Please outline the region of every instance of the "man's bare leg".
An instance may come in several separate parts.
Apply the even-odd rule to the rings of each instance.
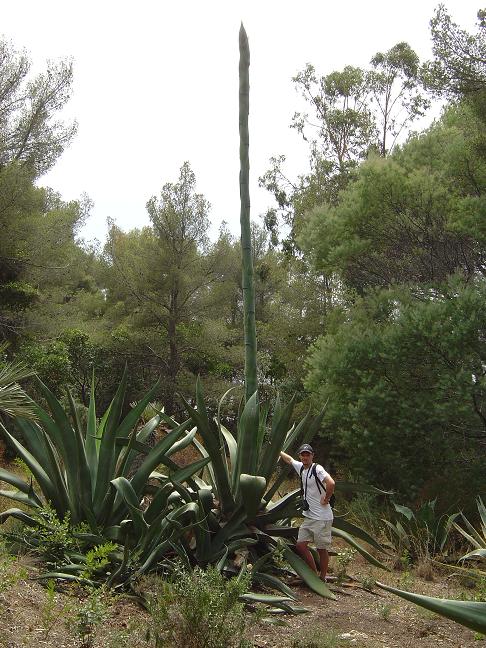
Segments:
[[[329,562],[329,555],[327,549],[317,549],[320,561],[320,575],[321,579],[325,581],[327,573]]]
[[[308,547],[309,541],[296,542],[296,549],[299,554],[305,561],[312,570],[316,573],[318,573],[314,559],[314,558]]]

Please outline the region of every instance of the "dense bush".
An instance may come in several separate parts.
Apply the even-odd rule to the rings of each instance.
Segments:
[[[181,572],[170,582],[159,580],[152,581],[152,591],[149,597],[149,609],[151,616],[152,631],[156,640],[156,648],[174,648],[182,646],[186,648],[243,648],[250,645],[243,636],[247,622],[243,603],[239,602],[239,597],[247,591],[250,585],[250,575],[244,575],[240,578],[225,579],[217,569],[211,567],[204,571],[198,568],[192,572]]]

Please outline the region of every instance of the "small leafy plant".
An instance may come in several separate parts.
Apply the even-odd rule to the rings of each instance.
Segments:
[[[86,557],[86,570],[80,575],[84,578],[91,579],[95,576],[97,572],[103,571],[111,562],[110,556],[113,552],[117,551],[118,547],[114,542],[108,542],[97,546],[87,552]]]
[[[68,610],[68,606],[66,605],[59,609],[56,599],[55,583],[54,579],[49,579],[45,587],[45,599],[40,609],[40,615],[43,632],[43,640],[47,641],[52,631],[59,621],[60,617]]]
[[[68,629],[81,641],[80,648],[93,648],[95,639],[97,631],[101,625],[109,617],[109,610],[110,598],[105,588],[93,588],[88,590],[88,594],[86,598],[73,608],[70,615]]]
[[[393,607],[389,604],[383,604],[378,607],[378,613],[381,618],[385,621],[390,621],[390,618]]]
[[[309,631],[305,633],[306,634],[292,639],[291,648],[338,648],[346,643],[340,637],[338,632],[334,630],[325,630],[309,627]]]
[[[337,583],[342,583],[346,579],[348,566],[350,565],[357,552],[353,549],[349,548],[345,548],[337,553],[336,560],[337,567],[336,572]]]
[[[192,572],[182,572],[171,582],[156,581],[148,600],[148,606],[151,616],[151,632],[155,639],[156,648],[175,646],[183,646],[187,648],[241,648],[246,644],[243,636],[246,624],[244,605],[239,599],[250,588],[250,578],[246,573],[240,578],[225,579],[215,567],[210,567],[205,571],[197,568]]]

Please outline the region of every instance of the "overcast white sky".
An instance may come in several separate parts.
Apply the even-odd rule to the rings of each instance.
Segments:
[[[366,0],[346,0],[342,2],[269,0],[206,0],[141,0],[129,2],[122,0],[18,0],[2,4],[0,31],[18,47],[28,49],[35,64],[41,68],[47,58],[73,57],[75,64],[74,94],[67,112],[80,122],[77,138],[42,182],[54,188],[67,200],[79,198],[85,192],[94,202],[93,213],[84,231],[85,238],[105,239],[107,217],[112,217],[125,231],[149,223],[144,205],[151,196],[158,193],[165,182],[177,180],[180,165],[189,159],[197,178],[198,189],[212,204],[211,218],[214,234],[222,220],[227,220],[233,233],[239,233],[238,82],[238,30],[243,20],[250,42],[250,145],[252,217],[257,218],[271,203],[271,196],[257,186],[257,178],[267,169],[270,156],[285,152],[290,175],[306,171],[306,150],[297,133],[288,127],[293,113],[301,106],[290,78],[310,61],[324,75],[347,64],[365,66],[377,51],[384,51],[400,41],[407,41],[423,59],[431,56],[429,21],[439,0]],[[473,31],[479,0],[443,0],[455,21]]]

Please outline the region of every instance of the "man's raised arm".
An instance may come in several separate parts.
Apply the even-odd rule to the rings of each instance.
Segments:
[[[280,453],[280,457],[282,460],[288,464],[291,464],[293,460],[293,457],[289,455],[282,451]]]

